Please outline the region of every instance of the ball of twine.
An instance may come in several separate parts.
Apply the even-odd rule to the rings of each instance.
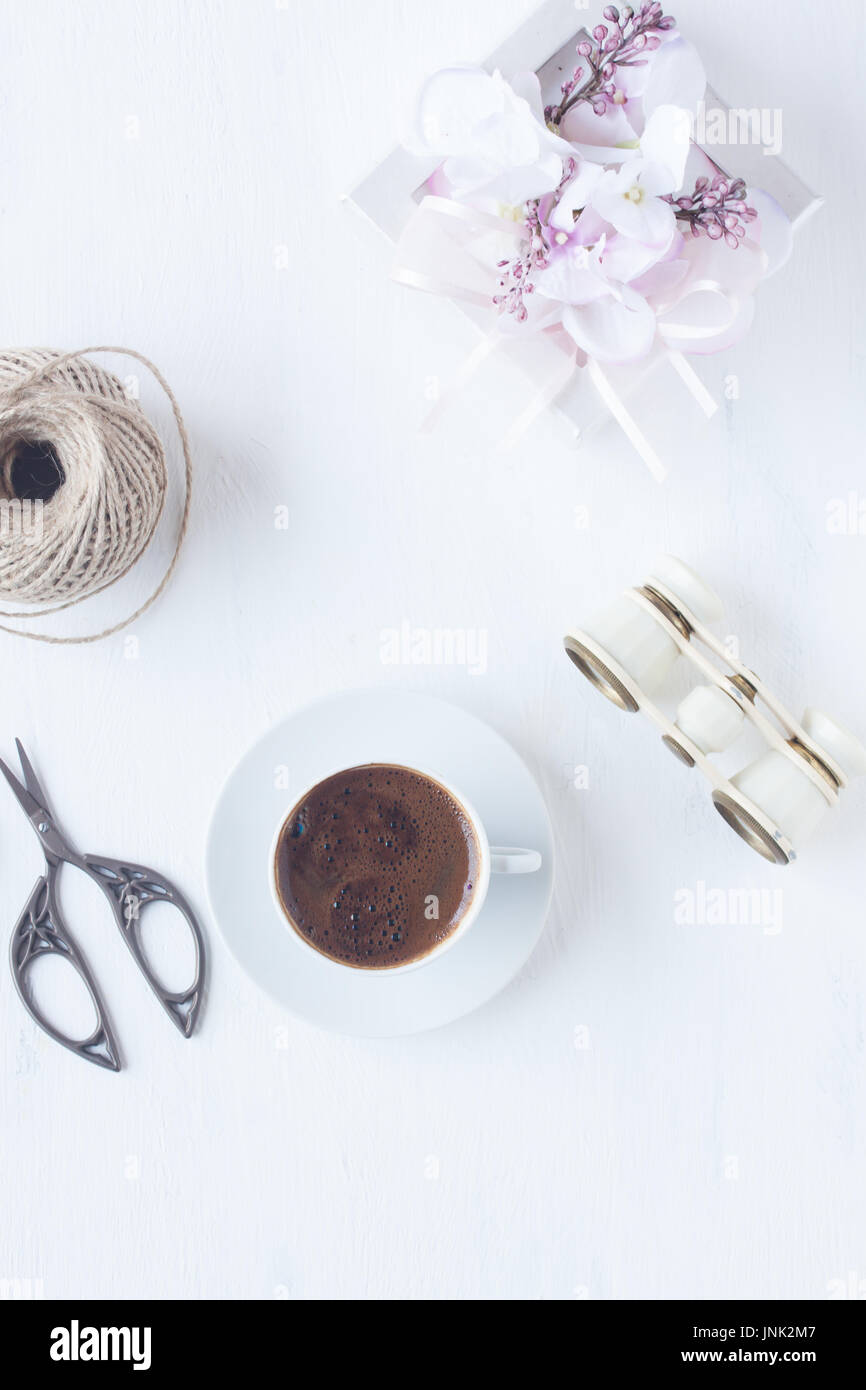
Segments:
[[[161,374],[149,360],[133,350],[101,347],[63,354],[41,349],[0,352],[0,601],[43,606],[24,612],[0,610],[0,617],[20,620],[60,612],[102,592],[129,573],[151,543],[164,508],[168,479],[165,451],[157,431],[117,377],[86,358],[91,353],[121,353],[142,363],[153,375],[169,399],[180,436],[185,466],[185,499],[175,549],[160,583],[134,613],[108,628],[85,637],[54,636],[0,624],[0,629],[32,640],[56,644],[93,642],[124,629],[157,600],[172,576],[186,533],[190,506],[192,470],[188,437],[177,401]]]

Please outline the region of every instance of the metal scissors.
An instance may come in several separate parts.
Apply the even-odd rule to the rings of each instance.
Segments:
[[[90,968],[62,916],[58,902],[57,885],[61,864],[68,864],[87,874],[102,890],[110,904],[117,925],[138,966],[169,1017],[185,1038],[191,1035],[202,1004],[205,964],[204,941],[197,921],[186,899],[167,879],[147,868],[128,861],[77,853],[58,829],[45,794],[20,741],[15,739],[24,780],[24,786],[1,758],[0,768],[41,843],[45,859],[45,871],[36,884],[13,932],[10,955],[12,974],[18,993],[34,1021],[52,1038],[85,1060],[114,1071],[120,1071],[120,1054],[108,1016]],[[50,953],[65,958],[77,972],[88,990],[98,1020],[92,1034],[84,1040],[74,1040],[57,1029],[41,1012],[27,986],[26,977],[31,962]],[[169,903],[178,909],[187,924],[195,943],[195,976],[190,988],[178,994],[165,990],[149,966],[141,944],[141,909],[153,902]]]

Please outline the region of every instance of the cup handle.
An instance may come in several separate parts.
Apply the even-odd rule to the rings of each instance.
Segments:
[[[491,847],[490,851],[491,859],[491,872],[499,874],[524,874],[537,871],[541,867],[542,861],[540,853],[534,850],[512,847]]]

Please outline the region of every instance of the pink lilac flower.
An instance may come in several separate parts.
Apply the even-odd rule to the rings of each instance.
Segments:
[[[757,210],[746,202],[746,184],[741,178],[730,180],[720,174],[711,181],[705,177],[697,179],[692,194],[676,198],[670,195],[667,200],[674,207],[676,219],[687,224],[693,236],[706,235],[712,240],[724,239],[730,249],[736,249],[746,235],[746,223],[758,219]]]
[[[604,115],[611,105],[622,105],[626,99],[626,92],[618,82],[623,69],[645,65],[649,54],[659,48],[665,35],[676,27],[676,21],[671,16],[665,16],[658,0],[647,0],[637,12],[630,4],[620,9],[612,5],[605,7],[603,14],[608,23],[596,25],[592,32],[592,40],[583,40],[576,48],[582,63],[562,86],[562,100],[557,104],[548,106],[545,113],[547,120],[554,128],[559,127],[568,111],[581,102],[588,104],[596,115]]]

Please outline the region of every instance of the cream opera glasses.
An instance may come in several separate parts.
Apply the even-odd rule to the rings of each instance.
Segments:
[[[809,708],[799,724],[751,671],[730,656],[709,627],[722,619],[722,605],[716,594],[683,562],[669,555],[659,561],[645,584],[627,591],[586,626],[565,636],[565,649],[573,663],[608,698],[627,712],[641,710],[662,732],[663,743],[686,765],[699,767],[712,784],[712,800],[721,816],[754,849],[771,862],[786,864],[795,859],[801,845],[850,779],[866,772],[866,746],[829,715]],[[763,753],[728,780],[708,756],[729,749],[749,721],[769,745]],[[652,702],[681,656],[688,660],[706,682],[693,688],[680,703],[673,722]]]

